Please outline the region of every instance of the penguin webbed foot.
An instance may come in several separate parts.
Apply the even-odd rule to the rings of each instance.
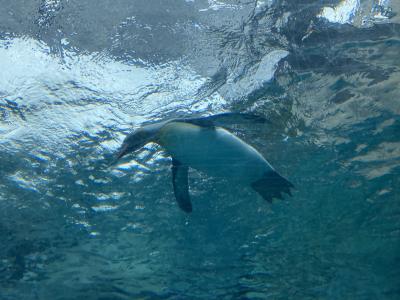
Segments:
[[[283,193],[285,193],[292,197],[291,188],[294,188],[294,185],[282,176],[275,171],[271,171],[264,174],[264,176],[260,179],[251,184],[251,187],[258,193],[266,200],[270,203],[272,203],[272,199],[275,198],[283,200]]]

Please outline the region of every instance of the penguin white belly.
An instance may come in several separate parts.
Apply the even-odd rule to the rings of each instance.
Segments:
[[[273,170],[271,166],[257,150],[223,128],[209,128],[181,122],[172,122],[165,125],[161,130],[159,137],[159,144],[164,147],[170,155],[181,163],[215,177],[222,177],[248,184],[253,182],[260,178],[267,172]]]

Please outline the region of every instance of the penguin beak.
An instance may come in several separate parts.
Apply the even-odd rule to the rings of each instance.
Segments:
[[[124,156],[129,152],[128,149],[128,145],[126,144],[122,146],[117,156],[116,161],[123,157]]]
[[[123,145],[115,158],[113,159],[109,165],[110,166],[116,165],[115,164],[119,161],[118,160],[124,156],[129,152],[128,149],[127,145]]]

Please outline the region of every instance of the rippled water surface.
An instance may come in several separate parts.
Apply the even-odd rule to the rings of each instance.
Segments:
[[[400,299],[400,2],[393,0],[300,1],[128,0],[38,0],[22,1],[0,0],[0,299],[276,299]],[[109,165],[125,135],[145,122],[180,116],[207,115],[228,111],[251,112],[270,119],[268,124],[247,124],[233,128],[235,134],[259,150],[277,170],[297,186],[292,198],[270,204],[262,200],[255,192],[191,170],[189,180],[194,212],[186,215],[176,206],[171,182],[170,159],[160,146],[152,144],[116,165]]]

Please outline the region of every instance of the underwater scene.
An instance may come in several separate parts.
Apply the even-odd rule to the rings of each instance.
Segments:
[[[400,299],[400,0],[0,0],[0,300],[256,299]]]

